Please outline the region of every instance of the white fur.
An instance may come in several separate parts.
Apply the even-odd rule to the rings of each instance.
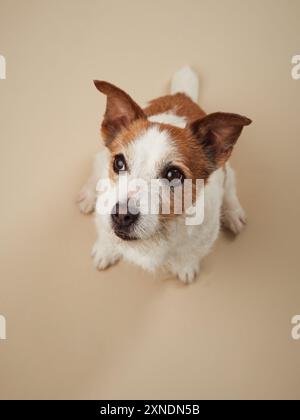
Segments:
[[[87,214],[91,213],[95,209],[96,199],[96,186],[99,179],[107,177],[108,169],[108,165],[109,155],[107,150],[105,148],[95,156],[92,174],[86,183],[80,191],[77,198],[78,205],[81,212]]]
[[[121,240],[115,236],[108,222],[107,217],[96,214],[96,222],[98,238],[93,248],[92,254],[95,266],[99,269],[104,269],[114,264],[122,257],[126,260],[136,264],[149,271],[153,271],[160,267],[168,269],[183,282],[187,284],[191,283],[199,273],[201,260],[208,254],[218,236],[222,212],[224,223],[235,233],[239,233],[244,225],[245,221],[245,214],[238,201],[234,184],[234,174],[228,163],[226,172],[222,169],[215,171],[211,176],[205,188],[205,217],[203,225],[186,226],[184,217],[179,216],[172,221],[169,227],[167,236],[146,239],[129,243]],[[101,152],[101,158],[105,160],[102,162],[106,165],[106,154]],[[154,227],[158,226],[154,222]]]
[[[184,93],[188,95],[193,101],[197,102],[198,98],[199,82],[198,77],[194,71],[188,66],[184,66],[175,73],[172,79],[171,86],[171,94]]]
[[[192,282],[199,273],[201,259],[207,255],[218,236],[221,221],[235,233],[239,233],[245,224],[245,214],[236,195],[235,174],[228,163],[224,169],[218,169],[209,178],[204,191],[204,221],[201,225],[187,226],[185,222],[185,215],[175,217],[170,221],[164,234],[160,234],[159,227],[159,219],[157,215],[142,215],[137,225],[135,232],[140,239],[136,241],[123,241],[115,235],[111,226],[110,215],[101,215],[96,212],[96,222],[98,238],[93,248],[92,254],[95,266],[102,270],[117,262],[121,257],[151,271],[161,267],[168,269],[182,281],[187,284]],[[141,178],[146,182],[159,176],[160,171],[164,164],[177,158],[177,151],[167,131],[162,131],[154,126],[143,133],[123,151],[128,165],[128,178]],[[80,193],[80,209],[84,212],[89,212],[95,207],[96,199],[102,201],[101,194],[96,195],[96,185],[98,178],[108,178],[109,153],[104,150],[97,155],[94,168],[94,173]],[[180,86],[194,98],[198,87],[193,79],[195,75],[185,68],[173,77],[172,91],[176,91]],[[169,113],[156,116],[159,122],[168,118],[174,123],[180,121],[173,115]],[[112,185],[110,193],[115,189]],[[190,84],[184,84],[189,80]]]
[[[133,178],[146,178],[144,177],[152,178],[156,175],[157,169],[157,163],[164,159],[172,159],[175,151],[171,140],[167,131],[161,131],[158,126],[153,126],[146,131],[138,138],[133,142],[129,146],[124,152],[129,161],[128,164],[130,167],[130,172]]]
[[[173,143],[166,130],[160,130],[158,126],[153,126],[147,130],[125,148],[123,151],[128,166],[127,177],[127,184],[118,185],[118,183],[112,184],[109,188],[109,195],[114,200],[110,205],[111,211],[117,201],[125,202],[125,197],[133,198],[142,202],[150,201],[148,194],[150,190],[151,180],[156,179],[160,177],[161,171],[165,164],[177,158],[177,153]],[[139,221],[134,228],[133,235],[137,236],[143,240],[147,240],[155,234],[159,226],[159,219],[158,214],[141,214]],[[96,177],[92,177],[83,189],[85,198],[80,203],[81,210],[91,204],[90,196],[93,196],[94,208],[96,197],[98,201],[97,206],[99,209],[108,196],[100,195],[97,198],[94,193],[90,193],[91,179],[96,179]],[[99,166],[99,159],[105,160],[101,164],[103,170],[100,178],[108,179],[108,173],[107,156],[103,153],[97,158]],[[103,225],[112,233],[110,211],[106,214],[96,216],[101,217]],[[142,180],[142,185],[138,182]],[[150,192],[154,194],[155,190]]]
[[[181,128],[185,128],[187,122],[185,117],[176,115],[175,113],[171,112],[167,112],[158,114],[148,117],[148,121],[154,122],[168,124]]]
[[[242,230],[246,222],[246,216],[245,212],[241,206],[238,198],[236,192],[236,180],[235,175],[233,170],[227,162],[225,167],[226,175],[224,187],[224,191],[225,191],[222,209],[222,220],[225,226],[235,234],[239,234]]]

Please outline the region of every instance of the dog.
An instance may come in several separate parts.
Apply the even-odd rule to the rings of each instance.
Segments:
[[[240,233],[246,222],[246,216],[237,196],[235,174],[228,160],[244,126],[248,126],[252,121],[244,116],[232,113],[216,112],[208,115],[197,105],[199,84],[197,74],[187,66],[176,72],[172,79],[170,94],[152,100],[142,109],[125,91],[105,81],[94,81],[96,88],[106,96],[106,110],[100,127],[105,148],[95,157],[93,173],[81,191],[78,198],[80,210],[84,213],[90,213],[96,209],[95,216],[98,237],[92,251],[93,262],[99,270],[103,270],[116,263],[122,258],[151,271],[164,267],[186,284],[192,283],[199,273],[201,261],[209,252],[217,238],[222,224],[236,234]],[[152,192],[146,191],[151,180],[166,181],[173,184],[169,198],[170,210],[166,215],[162,211],[162,193],[158,194],[159,198],[159,210],[153,214],[141,211],[136,203],[144,197],[152,197]],[[174,212],[174,192],[189,180],[192,185],[190,197],[194,210],[200,202],[203,213],[202,223],[187,223],[187,213],[189,208],[183,206],[180,215]],[[127,195],[122,192],[118,185],[126,177],[127,183],[136,179],[143,181],[143,188],[127,188]],[[101,180],[106,180],[106,192],[96,186]],[[101,206],[105,200],[107,212],[97,211]],[[128,204],[129,198],[134,198],[134,205],[130,208]],[[196,180],[202,180],[202,185],[197,191]]]

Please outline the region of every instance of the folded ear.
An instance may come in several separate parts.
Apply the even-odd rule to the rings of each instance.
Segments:
[[[190,124],[189,127],[193,134],[201,144],[208,157],[219,167],[226,162],[229,157],[238,138],[239,137],[244,126],[251,124],[251,120],[243,116],[237,114],[217,112],[217,113],[210,114],[203,118],[195,121]]]
[[[121,129],[122,127],[126,127],[132,121],[139,118],[146,118],[146,117],[143,111],[133,100],[128,94],[117,87],[105,81],[94,81],[96,88],[101,92],[107,96],[106,110],[102,124],[102,131],[106,145],[110,143]]]

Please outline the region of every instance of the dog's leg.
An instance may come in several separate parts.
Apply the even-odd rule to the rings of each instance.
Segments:
[[[245,226],[246,222],[246,216],[245,212],[242,207],[237,196],[236,187],[235,174],[233,170],[227,162],[225,169],[224,191],[224,195],[222,209],[222,221],[224,226],[230,230],[235,234],[239,234]]]
[[[120,260],[121,256],[116,250],[112,244],[108,244],[106,239],[103,235],[98,238],[93,247],[91,255],[93,259],[94,265],[98,270],[104,270],[115,264]]]
[[[90,176],[90,177],[84,186],[83,186],[78,195],[77,200],[80,211],[85,214],[88,214],[94,211],[95,207],[96,199],[96,192],[97,178],[94,174]]]
[[[196,262],[190,262],[188,265],[187,263],[179,265],[180,264],[175,264],[172,269],[173,274],[175,274],[179,280],[188,285],[194,282],[198,274],[200,269],[200,265],[199,261],[194,261]]]
[[[96,216],[96,224],[98,237],[92,249],[91,255],[93,259],[95,267],[99,270],[104,270],[113,265],[117,263],[121,257],[121,255],[118,251],[115,243],[112,238],[110,233],[105,227],[102,221],[100,216]]]
[[[79,207],[80,211],[85,214],[89,214],[95,210],[96,200],[96,188],[98,180],[103,176],[103,171],[105,167],[107,160],[107,153],[105,149],[96,154],[93,165],[93,170],[92,174],[86,183],[80,191],[78,195],[77,200]]]
[[[201,267],[201,262],[204,257],[209,253],[218,235],[219,229],[219,223],[215,223],[212,227],[209,232],[205,233],[206,243],[197,243],[197,237],[194,241],[194,245],[192,248],[190,245],[185,248],[181,248],[180,254],[176,253],[173,257],[169,258],[167,268],[181,281],[186,284],[190,284],[195,281],[200,271]]]
[[[169,259],[167,268],[181,281],[186,284],[191,284],[196,278],[200,270],[200,259],[199,255],[193,253],[186,253],[183,251],[180,255],[176,253],[174,256]]]

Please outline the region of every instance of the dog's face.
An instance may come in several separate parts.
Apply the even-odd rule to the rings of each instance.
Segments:
[[[246,118],[235,114],[215,113],[198,120],[188,123],[184,129],[170,125],[150,122],[144,112],[132,99],[129,95],[115,86],[105,82],[95,81],[96,88],[107,96],[107,105],[101,129],[104,142],[110,153],[109,171],[110,185],[108,193],[110,197],[114,197],[110,203],[110,210],[107,215],[107,222],[118,237],[123,240],[149,239],[163,234],[167,231],[169,223],[181,212],[175,211],[179,202],[183,214],[186,210],[186,203],[194,202],[197,198],[196,183],[197,179],[206,181],[211,173],[220,167],[227,161],[244,125],[248,125],[251,121]],[[186,192],[183,187],[188,179],[193,187]],[[190,193],[190,197],[183,196]],[[158,205],[152,207],[153,202]]]

